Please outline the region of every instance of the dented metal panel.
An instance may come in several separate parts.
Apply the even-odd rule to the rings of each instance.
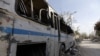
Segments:
[[[9,11],[10,12],[11,12],[15,13],[15,9],[14,11],[15,5],[15,1],[17,0],[0,0],[0,8],[2,8]]]
[[[11,16],[10,17],[10,13],[9,15],[6,13],[8,12],[2,9],[0,9],[0,23],[1,21],[0,28],[0,56],[9,56],[10,50],[10,46],[11,42],[10,39],[12,35],[12,29],[10,30],[11,32],[7,33],[8,31],[7,32],[7,27],[12,27],[13,29],[13,20]]]

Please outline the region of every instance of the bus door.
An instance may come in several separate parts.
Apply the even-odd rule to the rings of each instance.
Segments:
[[[54,56],[58,56],[59,54],[58,55],[59,51],[59,39],[58,41],[59,37],[58,31],[59,27],[58,29],[59,25],[59,19],[57,14],[55,12],[54,14],[54,30],[55,28],[54,32],[54,36],[55,34],[54,39]]]

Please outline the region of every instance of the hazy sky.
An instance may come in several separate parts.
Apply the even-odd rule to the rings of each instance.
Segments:
[[[95,23],[100,19],[100,0],[48,0],[50,5],[59,13],[62,13],[70,11],[71,13],[75,11],[76,11],[78,12],[73,15],[74,17],[74,19],[78,20],[76,21],[78,22],[73,24],[78,25],[79,25],[79,28],[81,32],[91,33],[89,32],[93,31]]]

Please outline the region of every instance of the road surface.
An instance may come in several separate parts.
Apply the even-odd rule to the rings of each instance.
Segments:
[[[79,48],[81,56],[100,56],[100,43],[93,42],[89,40],[85,40],[83,41],[79,44],[80,46],[80,48]]]

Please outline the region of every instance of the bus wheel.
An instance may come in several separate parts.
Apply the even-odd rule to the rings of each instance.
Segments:
[[[60,48],[59,52],[59,56],[65,56],[65,45],[61,45]]]

